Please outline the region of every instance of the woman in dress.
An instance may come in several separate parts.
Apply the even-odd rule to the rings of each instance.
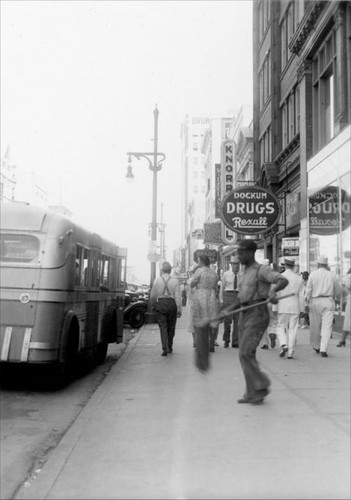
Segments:
[[[196,337],[194,324],[193,317],[193,299],[194,289],[190,287],[190,281],[193,276],[195,271],[199,267],[196,265],[189,267],[189,279],[186,284],[187,302],[187,321],[186,326],[187,332],[191,333],[193,340],[193,347],[196,348]]]
[[[193,318],[196,340],[195,363],[200,371],[207,371],[209,368],[209,351],[214,352],[214,343],[219,324],[219,320],[214,318],[219,316],[219,300],[218,277],[216,272],[210,268],[210,258],[204,254],[199,257],[199,266],[194,275],[189,281],[190,286],[193,290]]]

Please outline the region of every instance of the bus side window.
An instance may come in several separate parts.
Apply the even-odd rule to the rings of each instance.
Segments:
[[[83,248],[79,245],[77,244],[76,248],[75,271],[75,285],[80,286],[82,283],[82,260]]]
[[[91,280],[93,288],[94,287],[98,287],[100,283],[100,277],[101,261],[100,254],[98,250],[94,250],[93,252],[92,265],[92,276]]]
[[[123,282],[125,275],[125,268],[126,262],[124,258],[117,257],[117,287],[118,289],[122,287],[124,290],[124,282]]]
[[[110,269],[109,263],[110,265],[109,258],[105,256],[104,257],[103,275],[102,278],[102,284],[106,286],[109,286],[109,267]]]
[[[109,285],[110,289],[116,289],[117,279],[117,262],[115,258],[110,258],[110,268]]]
[[[74,281],[75,285],[79,285],[80,281],[80,264],[78,260],[76,258],[75,265],[75,279]]]
[[[84,248],[83,270],[84,287],[85,286],[89,286],[89,260],[90,252],[88,249]]]
[[[96,286],[99,287],[102,281],[102,274],[103,262],[101,254],[99,255],[98,264],[98,273],[96,279]]]

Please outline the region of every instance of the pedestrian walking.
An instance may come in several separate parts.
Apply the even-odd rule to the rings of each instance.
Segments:
[[[309,272],[305,271],[301,273],[301,274],[303,281],[303,285],[302,289],[300,293],[300,312],[301,328],[304,329],[309,327],[310,326],[309,315],[309,309],[307,305],[306,304],[306,288],[309,276]]]
[[[245,267],[239,285],[239,292],[238,296],[241,306],[256,304],[258,305],[240,313],[239,326],[239,357],[246,384],[246,389],[243,398],[239,399],[238,403],[262,404],[269,391],[270,381],[267,375],[261,371],[256,356],[256,350],[269,323],[269,315],[267,304],[258,304],[268,298],[274,303],[277,303],[276,292],[285,288],[289,281],[278,272],[274,271],[268,266],[262,266],[255,261],[256,243],[251,240],[244,239],[239,242],[237,255],[241,264]],[[271,288],[272,283],[276,284],[275,289]]]
[[[332,328],[335,308],[335,300],[340,300],[341,294],[341,288],[336,278],[329,269],[328,262],[328,258],[321,254],[317,262],[317,270],[311,272],[308,281],[306,288],[306,300],[309,306],[310,312],[310,343],[316,353],[321,353],[321,357],[328,357],[327,351],[332,332]]]
[[[350,327],[351,319],[351,303],[350,305],[351,299],[351,268],[350,268],[344,278],[342,283],[345,290],[347,294],[345,309],[344,316],[343,329],[341,341],[337,345],[337,347],[342,347],[346,345],[346,339],[349,334],[350,336],[351,326]]]
[[[280,347],[279,357],[284,357],[287,351],[288,359],[292,359],[296,343],[297,333],[299,324],[300,308],[300,293],[303,287],[303,278],[294,272],[295,263],[294,259],[286,258],[284,260],[286,270],[280,275],[287,279],[289,283],[284,289],[284,294],[288,295],[293,294],[292,296],[279,300],[278,305],[278,313],[277,334]],[[281,292],[279,292],[277,297],[281,297]]]
[[[270,349],[268,348],[274,349],[276,345],[277,335],[276,331],[277,327],[278,317],[277,312],[278,308],[278,304],[274,304],[268,303],[267,306],[269,314],[269,323],[267,328],[265,331],[260,345],[261,349]],[[274,285],[271,286],[274,288]]]
[[[186,283],[184,282],[182,286],[181,296],[182,298],[182,306],[185,307],[187,303],[187,296]]]
[[[154,280],[151,291],[150,296],[151,303],[156,312],[156,317],[160,332],[162,348],[162,356],[167,356],[167,354],[173,352],[173,342],[177,318],[181,317],[182,311],[181,294],[178,280],[170,275],[172,268],[169,262],[165,261],[162,266],[161,275]]]
[[[272,350],[276,345],[276,337],[277,315],[277,304],[268,303],[267,305],[269,313],[269,318],[270,318],[268,326],[263,335],[260,345],[261,349],[269,349],[269,343]],[[270,262],[269,259],[265,259],[262,261],[262,265],[266,265],[270,266]],[[270,286],[274,288],[274,284]]]
[[[206,255],[200,255],[199,260],[199,266],[194,275],[189,281],[190,286],[194,289],[193,296],[193,317],[196,339],[195,363],[200,371],[207,371],[209,368],[209,351],[214,352],[214,344],[216,333],[218,330],[219,322],[218,318],[219,312],[218,281],[218,277],[216,272],[210,268],[210,258]]]
[[[239,276],[240,268],[240,264],[239,259],[235,256],[230,257],[230,269],[224,272],[221,280],[219,294],[220,305],[221,309],[226,308],[234,308],[239,305],[238,295],[239,289],[238,290],[240,275]],[[224,317],[224,328],[223,337],[224,347],[228,349],[230,342],[230,336],[231,338],[231,346],[238,349],[239,343],[238,325],[239,319],[237,314],[232,314],[234,315]],[[232,334],[231,331],[231,324],[232,328]]]
[[[196,338],[194,322],[193,317],[193,301],[194,301],[193,297],[194,289],[190,285],[190,280],[194,274],[194,273],[198,266],[194,265],[189,268],[189,278],[186,284],[187,302],[187,319],[186,328],[188,332],[192,334],[193,343],[193,347],[196,348]]]

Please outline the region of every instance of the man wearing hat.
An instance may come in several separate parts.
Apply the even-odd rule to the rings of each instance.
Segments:
[[[246,384],[246,389],[243,397],[237,403],[262,404],[269,391],[270,381],[267,375],[261,371],[256,358],[256,350],[269,323],[269,313],[267,304],[261,302],[269,298],[273,304],[277,302],[276,292],[285,288],[289,281],[278,272],[272,270],[270,266],[258,264],[255,260],[255,253],[258,247],[252,240],[244,239],[238,243],[238,257],[241,264],[245,267],[240,281],[238,298],[242,306],[258,304],[242,312],[239,321],[239,356]],[[271,283],[275,283],[275,288],[271,287]]]
[[[320,353],[322,357],[328,357],[327,351],[332,332],[332,328],[335,308],[335,300],[340,300],[341,296],[341,288],[337,280],[328,268],[328,258],[324,255],[320,255],[317,262],[317,270],[311,272],[306,287],[306,301],[310,309],[310,342],[315,352]]]
[[[278,269],[280,273],[284,272],[285,270],[285,265],[284,258],[280,258],[282,259],[279,259],[278,265]]]
[[[220,304],[221,308],[234,308],[238,303],[238,297],[239,275],[240,263],[238,258],[231,255],[230,262],[231,269],[224,272],[221,281],[219,295]],[[231,346],[234,348],[238,348],[239,343],[238,334],[238,315],[236,314],[231,316],[226,316],[224,320],[224,328],[223,339],[225,348],[229,348],[231,324],[233,323],[232,336],[232,341]]]
[[[297,332],[299,323],[300,309],[300,293],[304,284],[302,277],[298,275],[293,271],[295,264],[295,260],[285,256],[284,261],[286,270],[280,274],[290,282],[284,290],[284,295],[294,294],[290,297],[278,301],[278,313],[277,334],[280,347],[279,357],[284,357],[287,351],[288,355],[288,359],[292,359],[296,342]],[[278,296],[282,294],[279,292]]]

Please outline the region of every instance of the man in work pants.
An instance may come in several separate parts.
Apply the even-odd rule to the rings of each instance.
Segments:
[[[240,263],[237,257],[233,256],[230,259],[231,268],[223,274],[220,287],[219,297],[221,308],[234,308],[239,305],[238,298],[239,274]],[[225,348],[229,347],[231,324],[233,324],[232,331],[232,339],[231,344],[233,348],[237,348],[239,343],[238,334],[238,326],[239,316],[236,314],[224,318],[224,328],[223,339]]]
[[[309,277],[306,287],[306,302],[309,303],[310,311],[310,342],[315,352],[320,353],[322,357],[328,357],[327,351],[332,332],[332,328],[335,308],[335,300],[340,300],[341,294],[341,288],[335,277],[328,268],[328,258],[322,254],[318,259],[317,265],[318,269],[312,272]]]
[[[246,383],[246,389],[243,397],[237,403],[262,404],[269,391],[270,381],[266,374],[261,371],[256,356],[256,350],[269,323],[269,314],[267,304],[261,304],[240,313],[239,328],[239,357]],[[261,302],[269,297],[272,303],[277,303],[276,292],[285,288],[288,284],[288,280],[279,273],[273,270],[267,265],[262,266],[255,261],[256,244],[251,240],[244,239],[238,243],[238,257],[241,264],[245,266],[243,274],[240,281],[238,298],[242,306],[252,305]],[[270,286],[273,282],[276,285],[274,289]]]
[[[170,275],[172,267],[169,262],[163,262],[161,276],[157,277],[154,281],[150,294],[150,298],[152,305],[156,312],[156,318],[159,326],[162,346],[162,356],[167,356],[167,354],[173,352],[173,341],[175,333],[176,323],[177,318],[181,317],[182,311],[181,294],[178,280]]]

